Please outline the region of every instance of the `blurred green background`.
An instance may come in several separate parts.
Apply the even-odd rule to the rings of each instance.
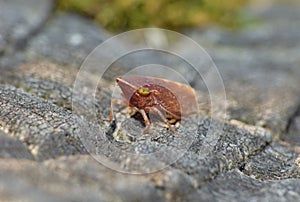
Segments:
[[[243,5],[250,0],[168,0],[87,0],[57,0],[57,10],[64,11],[72,11],[79,12],[94,19],[98,23],[111,32],[120,32],[136,28],[153,27],[157,27],[178,30],[188,27],[200,27],[209,24],[218,24],[230,28],[235,28],[241,25],[242,21],[238,16],[238,12]]]

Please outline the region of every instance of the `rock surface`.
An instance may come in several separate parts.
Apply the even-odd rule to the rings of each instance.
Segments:
[[[174,134],[158,123],[153,123],[150,135],[141,133],[144,127],[143,119],[138,113],[130,117],[116,105],[115,112],[116,121],[110,123],[104,120],[109,116],[109,106],[114,84],[109,81],[98,81],[97,75],[92,72],[81,72],[90,86],[79,93],[72,94],[79,66],[88,53],[109,36],[87,19],[73,14],[59,14],[50,12],[53,2],[29,0],[27,5],[19,1],[0,1],[0,23],[5,22],[0,31],[0,66],[3,70],[0,77],[0,201],[212,201],[300,201],[300,195],[300,127],[299,116],[300,97],[299,80],[300,16],[299,7],[284,5],[276,5],[260,11],[248,9],[249,15],[259,17],[261,22],[233,33],[213,28],[188,31],[188,35],[205,47],[213,58],[223,78],[227,96],[227,119],[211,118],[209,110],[203,110],[200,116],[192,116],[182,121],[180,125],[174,126],[181,134]],[[99,154],[107,157],[122,168],[122,173],[117,171],[117,165],[99,162]],[[125,65],[115,69],[114,74],[121,74],[127,69]],[[197,87],[199,84],[191,74],[188,79]],[[130,175],[125,172],[142,171],[142,175]],[[21,11],[13,14],[7,11],[22,8]],[[143,62],[158,58],[154,55]],[[32,8],[39,8],[40,12],[34,13]],[[73,104],[78,105],[80,110],[74,110]],[[95,99],[88,95],[95,93]],[[160,170],[152,173],[152,168]],[[99,130],[99,126],[104,129],[103,133]],[[125,60],[127,65],[133,61]],[[138,159],[134,154],[142,155]],[[163,58],[158,60],[164,62]]]
[[[24,59],[24,52],[22,51],[26,47],[28,42],[36,32],[38,32],[41,27],[48,19],[50,17],[54,1],[52,0],[30,0],[26,1],[14,0],[10,1],[2,0],[0,2],[0,52],[1,58],[0,63],[1,68],[7,67],[11,67],[15,66],[19,63]]]
[[[53,17],[53,19],[49,21],[46,27],[39,33],[35,39],[29,42],[27,53],[27,59],[32,60],[43,59],[52,60],[59,63],[71,65],[75,67],[75,68],[79,68],[81,64],[88,54],[109,36],[104,30],[101,30],[95,26],[93,22],[82,17],[74,14],[60,14]]]
[[[11,137],[3,132],[4,131],[0,131],[0,153],[0,157],[4,159],[5,158],[10,159],[8,158],[23,159],[28,159],[33,160],[34,158],[27,146],[19,140],[15,138]]]

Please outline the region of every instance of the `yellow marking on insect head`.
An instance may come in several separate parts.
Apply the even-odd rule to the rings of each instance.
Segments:
[[[138,93],[142,95],[149,95],[150,94],[150,90],[149,89],[145,87],[141,87],[140,89],[139,87]]]

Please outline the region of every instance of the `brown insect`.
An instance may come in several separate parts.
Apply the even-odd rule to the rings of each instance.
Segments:
[[[176,132],[170,124],[182,119],[191,114],[197,112],[197,97],[194,89],[187,85],[180,83],[172,81],[166,79],[134,75],[129,75],[116,78],[116,81],[122,91],[122,95],[125,101],[116,100],[112,100],[111,104],[110,113],[110,119],[112,122],[113,116],[113,104],[121,104],[129,106],[134,108],[141,113],[146,125],[144,132],[148,131],[151,124],[147,114],[152,113],[156,113],[167,125],[172,132]]]

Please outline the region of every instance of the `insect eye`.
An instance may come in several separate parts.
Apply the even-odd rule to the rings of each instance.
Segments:
[[[149,95],[150,94],[150,90],[149,89],[145,87],[141,87],[138,91],[138,93],[145,96],[145,95]]]

